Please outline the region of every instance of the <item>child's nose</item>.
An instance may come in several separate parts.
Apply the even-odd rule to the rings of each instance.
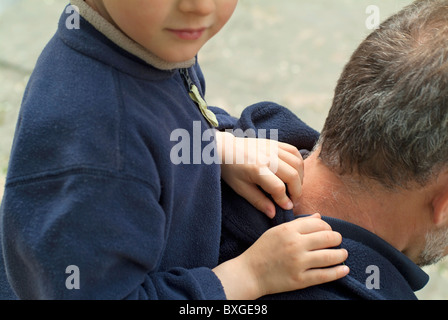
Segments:
[[[215,0],[180,0],[179,7],[179,9],[183,12],[189,13],[193,13],[199,15],[208,15],[215,11],[216,7]]]

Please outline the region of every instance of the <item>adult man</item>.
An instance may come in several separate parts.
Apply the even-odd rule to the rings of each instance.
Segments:
[[[448,0],[419,0],[387,20],[360,45],[345,68],[337,86],[332,107],[314,152],[305,161],[305,175],[301,200],[294,210],[294,216],[320,212],[335,231],[339,231],[344,239],[342,245],[349,253],[347,264],[351,269],[350,275],[333,283],[270,297],[280,299],[416,299],[414,292],[426,285],[428,277],[419,267],[437,262],[448,253],[448,19]],[[294,219],[292,212],[277,211],[276,219],[269,221],[261,214],[257,216],[248,211],[251,207],[228,188],[224,187],[224,214],[221,259],[229,259],[243,251],[262,233],[271,226]],[[279,140],[294,144],[300,149],[310,147],[302,144],[297,134],[290,132],[299,126],[309,130],[282,107],[270,106],[269,117],[265,114],[269,108],[256,106],[246,110],[235,126],[245,130],[249,128],[279,128]],[[317,139],[317,135],[305,130],[305,139]]]

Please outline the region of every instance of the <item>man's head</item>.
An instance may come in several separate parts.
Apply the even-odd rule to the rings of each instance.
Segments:
[[[386,21],[360,45],[345,68],[336,88],[334,101],[322,133],[322,144],[321,159],[330,167],[342,174],[353,172],[363,176],[375,179],[390,188],[405,187],[414,182],[424,185],[443,167],[447,168],[448,162],[448,1],[434,0],[420,0]]]
[[[431,216],[427,219],[415,220],[427,225],[414,227],[426,231],[426,245],[419,257],[414,259],[421,265],[432,263],[441,257],[448,245],[448,188],[445,184],[448,180],[444,179],[448,174],[448,0],[419,0],[387,20],[364,41],[355,52],[346,66],[336,87],[334,101],[319,141],[320,159],[324,165],[343,179],[350,180],[361,187],[368,187],[375,184],[387,192],[398,192],[413,190],[420,193],[428,191],[426,198],[428,210],[417,214]],[[409,221],[403,221],[404,226]]]

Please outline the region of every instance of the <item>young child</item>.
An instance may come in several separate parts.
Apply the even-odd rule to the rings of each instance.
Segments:
[[[81,17],[79,28],[67,28],[67,20],[73,12],[69,6],[62,16],[57,32],[42,53],[25,92],[13,146],[2,208],[3,255],[9,282],[18,298],[29,299],[254,299],[267,294],[297,289],[343,277],[349,271],[343,266],[318,269],[339,264],[348,257],[344,249],[318,250],[337,246],[342,238],[316,215],[291,222],[266,232],[255,245],[239,257],[218,265],[221,219],[220,164],[193,163],[174,165],[170,156],[174,144],[172,133],[178,128],[192,135],[191,153],[203,149],[210,141],[202,141],[198,147],[195,139],[216,124],[216,119],[203,103],[204,79],[195,57],[202,46],[223,27],[235,9],[236,0],[73,0],[72,4],[79,8]],[[282,207],[292,208],[284,188],[269,189],[270,182],[282,179],[295,194],[300,193],[300,161],[292,160],[295,150],[281,145],[279,173],[261,181],[254,177],[253,166],[230,165],[225,168],[226,181],[232,186],[260,184]],[[259,194],[250,200],[254,203],[264,203]],[[221,147],[222,134],[218,132],[217,140]],[[294,170],[296,179],[286,178]],[[245,179],[241,172],[249,172]],[[200,123],[200,132],[194,132]]]

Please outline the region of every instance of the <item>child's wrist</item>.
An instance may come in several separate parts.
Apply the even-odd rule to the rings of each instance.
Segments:
[[[215,273],[220,280],[224,288],[225,293],[228,300],[254,300],[262,296],[261,290],[259,289],[257,280],[253,273],[245,262],[243,256],[238,257],[225,262],[213,269]]]

